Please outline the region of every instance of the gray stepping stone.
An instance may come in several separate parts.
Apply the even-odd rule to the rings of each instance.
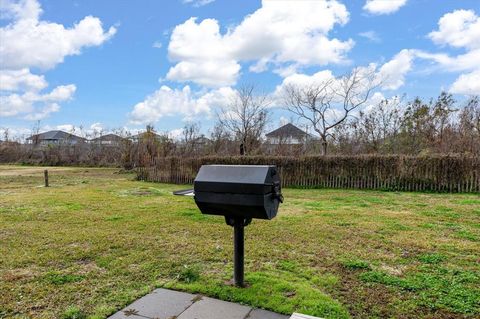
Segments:
[[[248,317],[245,319],[288,319],[289,317],[290,316],[283,315],[276,313],[260,309],[253,309],[250,313]]]
[[[137,319],[144,318],[169,319],[180,314],[193,304],[196,296],[191,294],[164,289],[156,289],[151,293],[146,295],[120,311],[108,318],[111,319]]]
[[[202,299],[196,302],[192,305],[180,315],[177,319],[244,319],[248,315],[252,308],[234,303],[219,300],[206,297],[203,297]]]

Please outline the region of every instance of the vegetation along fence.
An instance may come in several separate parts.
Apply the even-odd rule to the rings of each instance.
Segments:
[[[480,193],[480,157],[454,156],[391,156],[367,155],[365,156],[290,157],[266,156],[219,157],[182,158],[178,157],[154,158],[145,159],[142,167],[137,167],[137,176],[139,180],[181,184],[192,184],[200,166],[204,164],[278,165],[284,187],[319,188],[340,188],[373,189],[412,191],[457,192]]]

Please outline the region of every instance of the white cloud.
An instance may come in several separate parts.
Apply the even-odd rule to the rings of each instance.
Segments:
[[[425,59],[431,60],[439,65],[443,70],[455,72],[456,71],[467,71],[475,69],[480,66],[480,49],[475,49],[464,54],[460,54],[456,56],[451,56],[447,54],[443,53],[430,53],[420,50],[415,50],[415,56],[420,58]]]
[[[299,67],[297,64],[292,64],[282,67],[277,67],[277,68],[272,71],[277,74],[283,78],[285,78],[296,73]]]
[[[183,0],[182,2],[186,4],[190,4],[194,7],[200,7],[211,3],[215,1],[216,0]]]
[[[181,115],[186,119],[193,119],[193,117],[203,114],[206,115],[210,114],[211,109],[225,104],[230,102],[236,92],[231,87],[225,87],[213,90],[200,96],[192,93],[189,86],[185,86],[182,90],[174,89],[164,85],[152,94],[147,96],[145,100],[135,105],[130,115],[130,121],[134,124],[144,124],[155,123],[161,118],[166,116]]]
[[[0,37],[2,41],[0,48],[0,55],[2,59],[2,67],[8,69],[19,69],[31,67],[38,67],[44,69],[49,69],[62,62],[67,55],[79,55],[83,47],[98,46],[113,36],[117,30],[112,26],[108,31],[104,32],[100,19],[91,16],[87,16],[71,28],[66,28],[60,24],[38,20],[42,10],[36,0],[25,0],[17,3],[10,0],[3,0],[7,3],[1,7],[3,16],[10,17],[13,21],[0,29]]]
[[[19,1],[5,0],[0,3],[0,18],[5,19],[31,20],[38,19],[38,16],[43,12],[38,1],[32,0],[21,0]]]
[[[181,128],[177,128],[179,129],[174,129],[168,132],[168,135],[171,139],[178,140],[176,141],[180,140],[183,134],[183,129]]]
[[[330,70],[323,70],[310,75],[304,74],[300,74],[296,73],[289,76],[284,79],[281,85],[276,88],[277,92],[282,89],[286,86],[291,85],[300,86],[304,86],[321,85],[321,84],[334,79],[334,76]]]
[[[25,139],[27,137],[33,134],[33,133],[32,129],[21,127],[10,126],[8,127],[0,127],[0,140],[4,140],[7,136],[9,141],[16,140],[21,141]]]
[[[375,108],[380,102],[385,100],[385,96],[380,92],[375,92],[369,99],[367,102],[365,107],[363,111],[366,113],[368,113],[375,109]]]
[[[181,81],[179,82],[191,81],[210,87],[215,87],[226,86],[235,84],[241,66],[236,62],[232,60],[227,61],[217,60],[205,60],[207,61],[200,60],[198,61],[183,61],[178,63],[168,71],[166,78],[170,80]]]
[[[57,130],[60,130],[71,133],[74,133],[79,129],[72,124],[63,124],[62,125],[58,125],[54,128]]]
[[[369,31],[367,31],[359,33],[359,36],[363,37],[371,41],[372,42],[378,43],[382,41],[381,40],[377,33],[375,31],[371,30]]]
[[[282,126],[286,125],[286,124],[290,123],[289,119],[283,116],[281,116],[279,120],[279,125]]]
[[[83,137],[88,138],[93,138],[99,135],[103,130],[101,123],[94,123],[86,127],[82,125],[68,124],[63,124],[54,126],[46,125],[41,127],[40,132],[52,130],[59,130],[63,131]]]
[[[451,86],[449,90],[452,93],[469,95],[470,94],[476,94],[476,95],[480,94],[480,69],[477,70],[470,73],[460,75]]]
[[[393,13],[397,11],[403,6],[406,4],[407,0],[367,0],[363,8],[365,10],[372,14],[379,15],[385,14],[389,14]]]
[[[17,92],[6,95],[0,95],[0,115],[5,117],[16,116],[22,116],[28,120],[37,120],[42,119],[50,115],[51,113],[58,112],[60,108],[57,102],[62,102],[70,100],[73,96],[76,90],[76,85],[67,85],[65,86],[58,86],[48,93],[42,94],[35,91]]]
[[[442,45],[447,45],[458,48],[463,47],[471,49],[480,48],[480,17],[476,15],[473,10],[455,10],[454,12],[448,13],[441,17],[438,23],[439,28],[437,31],[433,31],[428,35],[434,43]]]
[[[152,46],[154,48],[162,48],[163,45],[162,44],[160,41],[155,41]]]
[[[7,96],[3,95],[0,95],[0,116],[5,117],[13,116],[24,113],[32,112],[33,108],[32,103],[22,96],[17,94],[12,94]]]
[[[370,79],[374,82],[368,84],[365,82],[358,87],[364,87],[365,89],[377,86],[384,90],[395,90],[404,85],[405,79],[405,75],[411,70],[414,57],[414,50],[402,50],[389,61],[380,66],[372,62],[367,66],[357,67],[360,78]],[[281,84],[277,86],[272,95],[275,106],[281,106],[283,101],[285,88],[292,85],[301,87],[320,86],[328,83],[330,90],[335,91],[337,86],[341,84],[339,80],[330,70],[322,70],[311,75],[298,73],[292,74],[284,78]],[[377,92],[370,97],[369,104],[375,103],[385,98],[382,93]],[[370,74],[374,75],[371,78]],[[338,101],[332,101],[335,103]]]
[[[24,118],[28,120],[39,120],[43,119],[47,117],[52,113],[57,112],[60,110],[60,106],[56,103],[52,103],[44,106],[38,110],[34,113],[27,114]]]
[[[376,77],[382,89],[391,90],[397,89],[403,85],[405,80],[404,78],[407,72],[411,70],[412,66],[413,54],[411,50],[402,50],[389,61],[384,64],[379,68],[373,63],[367,66],[358,68],[359,71],[365,73],[376,72]],[[295,73],[284,78],[282,84],[276,88],[276,94],[279,94],[282,89],[287,85],[298,85],[303,86],[318,85],[329,81],[333,81],[335,77],[330,70],[322,70],[311,75]]]
[[[414,51],[404,49],[394,56],[392,59],[381,66],[378,72],[379,79],[382,83],[381,84],[382,88],[388,90],[395,90],[399,88],[404,85],[405,80],[405,76],[412,68],[412,64],[414,56]]]
[[[49,93],[42,96],[41,95],[41,100],[44,101],[65,101],[70,100],[76,90],[76,86],[74,85],[62,85],[57,87]]]
[[[178,63],[169,70],[167,79],[179,81],[193,81],[202,85],[219,87],[234,84],[240,72],[240,61],[257,61],[250,69],[254,72],[261,72],[268,69],[269,64],[273,64],[279,69],[287,68],[290,63],[297,67],[311,65],[323,65],[346,62],[345,54],[353,47],[354,43],[351,39],[344,41],[328,38],[328,34],[336,24],[343,25],[348,22],[349,14],[345,6],[334,0],[328,1],[304,1],[300,2],[284,1],[262,1],[262,7],[246,17],[239,25],[230,28],[222,35],[217,19],[207,19],[197,22],[196,18],[191,18],[182,24],[176,26],[172,33],[168,49],[170,59]]]
[[[0,76],[0,116],[20,116],[28,120],[35,120],[42,119],[60,110],[59,102],[70,101],[77,87],[73,84],[57,86],[47,93],[41,92],[49,86],[44,76],[31,73],[30,68],[50,69],[62,62],[66,56],[80,54],[83,48],[91,46],[98,46],[110,38],[115,34],[116,30],[113,26],[107,31],[103,30],[101,21],[97,17],[87,16],[69,29],[60,24],[39,20],[42,10],[37,0],[22,0],[18,1],[4,0],[0,2],[0,18],[5,19],[9,22],[0,28],[0,59],[1,63]]]
[[[381,92],[375,92],[369,99],[366,104],[365,109],[364,107],[363,112],[367,114],[375,110],[381,102],[386,102],[385,106],[389,107],[390,108],[397,108],[401,107],[401,102],[402,98],[398,95],[394,95],[389,97],[385,97]]]
[[[336,80],[334,74],[329,70],[322,70],[311,75],[305,74],[295,73],[288,76],[283,79],[282,83],[277,86],[271,96],[272,102],[271,107],[282,107],[284,102],[285,94],[285,89],[290,86],[297,87],[301,87],[320,86],[325,83]]]
[[[479,82],[480,72],[480,16],[477,16],[473,10],[456,10],[442,16],[439,20],[438,25],[438,29],[429,33],[428,36],[434,43],[443,46],[447,45],[456,48],[463,48],[466,52],[455,56],[451,56],[445,53],[432,53],[416,50],[415,53],[417,57],[430,60],[436,63],[442,70],[454,72],[462,71],[467,72],[458,76],[448,91],[459,94],[480,94],[480,86]]]
[[[104,131],[104,127],[103,127],[102,123],[97,122],[90,125],[90,131],[95,134],[98,134]]]
[[[0,70],[0,90],[5,91],[29,90],[38,91],[43,89],[47,87],[48,85],[43,75],[38,75],[32,74],[28,68],[24,68],[17,70]]]

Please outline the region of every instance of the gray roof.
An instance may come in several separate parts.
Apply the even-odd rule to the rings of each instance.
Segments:
[[[138,139],[146,137],[153,136],[156,138],[161,138],[162,136],[154,132],[150,132],[144,131],[146,132],[142,132],[135,135],[130,136],[129,138],[132,139]]]
[[[208,143],[212,141],[208,138],[202,135],[202,136],[199,137],[195,139],[195,142],[198,143]]]
[[[93,139],[90,141],[123,141],[124,139],[124,138],[116,134],[107,134]]]
[[[57,130],[54,130],[50,131],[34,135],[31,136],[26,139],[29,140],[64,140],[68,139],[79,140],[85,140],[85,138],[80,137],[63,131]]]
[[[287,137],[302,138],[309,137],[310,135],[297,127],[294,125],[290,123],[287,124],[277,129],[266,134],[267,137],[278,137],[283,138]]]

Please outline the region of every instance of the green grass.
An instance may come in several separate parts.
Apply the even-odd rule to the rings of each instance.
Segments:
[[[348,269],[371,269],[371,267],[369,263],[363,260],[354,259],[350,259],[348,260],[342,261],[342,265]]]
[[[294,311],[326,318],[475,318],[480,316],[480,196],[464,194],[437,194],[344,190],[324,190],[284,189],[285,202],[273,221],[256,220],[246,228],[246,288],[240,289],[227,284],[232,275],[232,230],[221,217],[201,215],[191,198],[172,196],[171,191],[185,186],[137,182],[128,174],[117,174],[116,170],[88,168],[50,168],[50,188],[41,187],[44,167],[0,166],[0,318],[104,318],[158,287],[188,291],[288,314]]]

